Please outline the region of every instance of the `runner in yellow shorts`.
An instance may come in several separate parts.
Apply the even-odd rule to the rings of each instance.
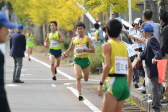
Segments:
[[[102,104],[102,112],[121,112],[123,106],[124,100],[128,98],[130,94],[129,86],[131,82],[132,76],[132,67],[131,62],[128,56],[127,49],[124,43],[121,42],[118,38],[122,28],[122,24],[118,21],[119,20],[113,19],[107,24],[107,30],[109,41],[106,43],[102,45],[102,49],[103,53],[102,52],[104,63],[103,72],[101,80],[97,91],[99,96],[102,96],[102,89],[105,92]],[[127,73],[128,71],[128,75]],[[104,87],[103,85],[104,83]]]
[[[25,34],[26,40],[26,47],[28,55],[28,60],[31,61],[30,55],[32,54],[34,45],[34,41],[35,39],[32,33],[31,34],[31,30],[29,27],[27,30],[26,36]]]
[[[88,81],[90,68],[90,66],[89,68],[90,62],[88,58],[88,53],[94,53],[95,51],[94,47],[92,43],[92,40],[88,37],[85,35],[84,34],[85,29],[85,25],[81,22],[76,25],[76,30],[78,34],[78,36],[77,37],[73,37],[70,45],[69,49],[62,54],[62,58],[64,59],[64,57],[68,54],[74,49],[74,55],[75,53],[74,62],[74,70],[76,77],[76,85],[79,95],[79,101],[83,101],[84,99],[83,95],[82,97],[81,88],[81,76],[83,76],[85,81]],[[81,72],[82,70],[83,74]]]

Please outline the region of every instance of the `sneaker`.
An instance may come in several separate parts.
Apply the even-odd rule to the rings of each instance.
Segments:
[[[147,89],[143,86],[139,88],[138,87],[138,91],[145,91]]]
[[[84,99],[85,98],[81,95],[83,94],[79,94],[79,98],[78,96],[79,100],[79,101],[83,101]]]
[[[141,94],[146,94],[146,91],[142,91]]]
[[[56,81],[56,77],[55,75],[51,78],[55,81]]]
[[[163,99],[162,100],[161,98],[160,103],[168,103],[168,101]]]
[[[139,88],[139,86],[137,82],[134,83],[135,88]]]

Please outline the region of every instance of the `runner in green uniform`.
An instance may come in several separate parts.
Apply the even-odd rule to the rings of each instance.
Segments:
[[[26,40],[26,47],[28,55],[28,60],[31,61],[30,55],[32,54],[34,45],[34,41],[35,39],[32,33],[31,34],[31,30],[29,27],[27,30],[26,36],[25,34]]]
[[[94,53],[95,51],[94,46],[93,46],[91,38],[87,37],[89,36],[84,35],[85,27],[85,25],[81,22],[76,25],[76,31],[77,31],[79,36],[75,37],[73,37],[70,45],[69,49],[62,54],[62,58],[64,59],[68,53],[69,54],[74,48],[74,55],[75,53],[74,62],[74,70],[76,78],[76,85],[79,95],[78,99],[80,100],[78,101],[83,101],[84,99],[84,98],[81,92],[81,78],[83,75],[84,81],[88,81],[90,69],[90,62],[88,57],[88,53]]]
[[[46,41],[45,39],[44,45],[50,49],[49,52],[50,53],[49,57],[51,64],[51,70],[53,75],[52,79],[55,80],[56,80],[57,68],[58,66],[59,68],[61,57],[62,52],[61,47],[61,43],[64,43],[65,42],[63,37],[61,33],[58,31],[57,30],[57,22],[55,21],[51,21],[50,24],[51,33],[48,33],[47,36]],[[56,58],[56,63],[55,61]]]
[[[97,91],[99,96],[102,96],[102,86],[104,82],[104,90],[105,92],[102,104],[102,112],[121,112],[123,106],[124,100],[128,98],[130,94],[130,92],[129,88],[132,78],[132,67],[130,59],[129,60],[127,49],[124,43],[121,42],[118,38],[122,28],[122,24],[117,20],[116,21],[115,19],[108,22],[106,31],[107,29],[108,38],[109,38],[108,42],[102,45],[103,56],[104,64],[102,77],[100,81],[100,84]],[[106,83],[105,81],[106,79]]]

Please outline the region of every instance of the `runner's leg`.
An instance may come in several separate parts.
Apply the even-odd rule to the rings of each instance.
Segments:
[[[32,54],[33,50],[33,48],[30,48],[30,56]]]
[[[115,111],[117,104],[117,99],[112,95],[108,92],[107,91],[104,95],[103,101],[102,104],[102,112],[117,112]]]
[[[55,69],[54,66],[55,60],[55,56],[50,54],[49,58],[50,60],[51,67],[51,71],[54,77],[55,73]]]
[[[121,112],[122,108],[123,108],[124,100],[122,101],[118,101],[116,107],[115,112]]]
[[[31,61],[30,55],[32,54],[32,48],[29,47],[28,50],[29,48],[29,61]]]
[[[61,66],[60,65],[61,57],[57,57],[59,58],[56,58],[56,62],[54,66],[55,70],[55,74],[57,74],[57,67]]]
[[[79,94],[81,94],[81,77],[82,75],[81,70],[82,70],[80,66],[76,64],[74,64],[74,70],[76,78],[76,86]]]
[[[30,49],[27,45],[26,47],[27,47],[28,59],[30,62]]]
[[[88,81],[89,76],[90,66],[86,67],[88,68],[82,69],[83,73],[82,76],[83,74],[84,81]]]

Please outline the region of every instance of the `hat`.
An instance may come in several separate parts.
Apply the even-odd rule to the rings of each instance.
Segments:
[[[21,24],[20,23],[17,27],[18,30],[23,30],[24,28],[25,27]]]
[[[6,16],[5,13],[4,14],[1,10],[0,12],[0,24],[6,26],[10,28],[15,28],[17,26],[13,23],[8,21]]]
[[[137,18],[134,20],[134,24],[138,24],[139,22],[140,19],[141,21],[141,18]]]
[[[154,32],[153,26],[149,24],[146,24],[141,31],[146,32]]]

